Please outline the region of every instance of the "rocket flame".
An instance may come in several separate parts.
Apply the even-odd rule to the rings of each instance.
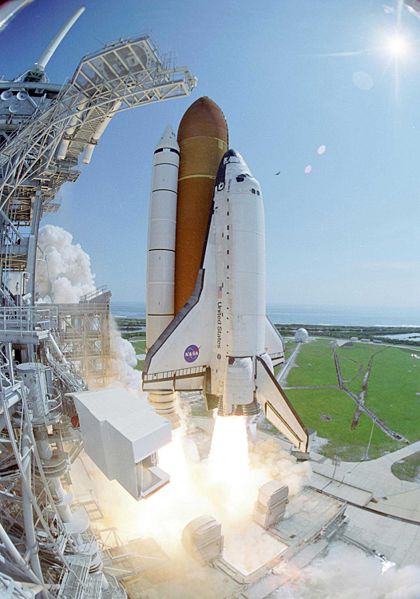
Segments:
[[[216,416],[209,458],[210,477],[213,484],[220,485],[228,510],[237,512],[238,508],[244,508],[245,495],[244,487],[249,481],[249,467],[248,442],[246,428],[246,418],[242,416]]]

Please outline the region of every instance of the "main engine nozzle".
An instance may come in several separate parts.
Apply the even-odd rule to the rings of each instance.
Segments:
[[[254,416],[258,415],[261,411],[260,405],[255,398],[251,403],[245,404],[239,404],[231,406],[230,410],[227,409],[225,403],[223,402],[223,398],[220,398],[217,409],[217,416]]]

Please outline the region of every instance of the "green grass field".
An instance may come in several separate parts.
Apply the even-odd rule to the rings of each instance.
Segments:
[[[142,339],[136,339],[130,340],[130,341],[133,346],[135,350],[136,354],[141,354],[145,353],[145,346],[146,342],[144,338]]]
[[[391,470],[394,475],[401,480],[412,482],[420,482],[420,452],[416,452],[392,464]]]
[[[412,442],[420,439],[420,396],[415,394],[420,392],[420,360],[413,357],[413,351],[396,348],[390,348],[375,356],[366,399],[366,403],[380,418],[394,426]]]
[[[287,379],[288,386],[307,386],[330,385],[336,384],[336,376],[331,347],[332,339],[318,339],[301,346],[296,360],[295,367],[291,369]]]
[[[283,338],[284,348],[285,359],[287,360],[293,352],[295,349],[297,344],[296,341],[295,342],[293,338]]]
[[[137,338],[130,338],[129,340],[131,344],[134,348],[136,355],[143,354],[145,353],[145,346],[146,342],[145,337],[139,337]],[[144,364],[144,360],[137,360],[137,365],[136,363],[135,369],[142,371]]]
[[[417,354],[410,349],[368,344],[356,344],[348,348],[341,348],[337,350],[344,378],[351,378],[350,382],[346,384],[348,388],[356,393],[360,393],[364,374],[371,356],[374,356],[365,403],[370,408],[384,421],[404,435],[411,441],[418,440],[420,433],[420,398],[416,394],[420,389],[420,360],[412,356]],[[357,374],[359,367],[362,366],[362,372]]]
[[[412,442],[420,439],[420,384],[420,359],[415,358],[416,350],[369,344],[355,343],[348,347],[339,347],[337,351],[345,386],[358,395],[361,391],[363,378],[371,356],[375,354],[365,402],[381,419],[393,429],[407,437]],[[286,392],[307,427],[317,430],[318,436],[328,439],[328,444],[319,449],[324,455],[350,461],[377,458],[385,453],[394,451],[405,445],[394,441],[374,425],[368,456],[366,452],[372,430],[372,421],[363,413],[355,429],[351,431],[351,423],[357,406],[345,392],[338,389],[290,389]],[[338,385],[333,356],[333,338],[319,338],[300,347],[295,366],[288,375],[287,386],[296,387]],[[129,339],[138,355],[145,353],[145,339],[143,335]],[[409,463],[395,466],[396,471],[408,476],[416,465]],[[285,354],[287,359],[296,347],[295,339],[285,339]],[[135,369],[142,370],[145,361],[139,359]]]
[[[420,439],[420,386],[420,360],[413,357],[414,350],[379,345],[355,343],[352,347],[338,347],[337,352],[345,385],[357,395],[361,392],[363,379],[371,356],[374,355],[365,402],[387,425],[413,442]],[[364,459],[372,425],[371,420],[363,413],[355,430],[351,430],[351,423],[356,407],[355,403],[345,392],[338,389],[290,389],[286,392],[307,426],[316,430],[319,436],[328,439],[329,443],[320,451],[330,457],[336,455],[345,460],[355,460]],[[286,385],[296,387],[335,385],[337,381],[333,359],[333,348],[330,340],[321,338],[304,345],[297,356],[297,366],[290,371]],[[371,459],[402,447],[402,443],[395,442],[375,425],[368,457]]]
[[[367,448],[372,427],[372,421],[362,413],[358,426],[355,430],[351,430],[351,423],[355,408],[355,404],[344,392],[333,389],[313,389],[298,390],[294,389],[286,391],[288,396],[307,427],[317,430],[318,436],[328,439],[329,443],[322,448],[322,453],[328,457],[337,456],[343,460],[354,461],[365,459]],[[385,452],[398,450],[403,444],[395,442],[386,435],[378,428],[374,426],[368,458],[373,459],[381,456]]]
[[[375,353],[383,350],[383,347],[370,344],[366,344],[356,343],[349,347],[341,347],[337,349],[337,353],[340,362],[343,378],[346,382],[346,386],[352,391],[356,393],[360,392],[362,385],[364,374],[367,368],[370,357]]]

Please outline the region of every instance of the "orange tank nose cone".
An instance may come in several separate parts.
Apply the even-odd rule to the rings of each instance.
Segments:
[[[228,145],[228,130],[226,121],[222,111],[214,101],[207,97],[202,97],[195,101],[186,111],[180,123],[178,131],[178,143],[181,143],[184,139],[201,136],[220,139]]]
[[[228,148],[228,132],[225,118],[220,108],[210,98],[204,97],[194,102],[185,113],[181,121],[178,132],[178,141],[180,149],[180,165],[178,182],[175,271],[175,313],[179,312],[192,294],[203,257],[211,213],[215,179],[220,161]]]

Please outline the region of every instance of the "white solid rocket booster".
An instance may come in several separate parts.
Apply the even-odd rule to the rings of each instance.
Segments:
[[[177,198],[179,162],[179,147],[175,134],[171,128],[167,126],[155,150],[153,160],[153,168],[149,218],[148,245],[147,288],[146,349],[150,348],[174,317],[175,257]],[[174,412],[173,394],[169,392],[149,393],[149,401],[156,409],[158,413],[168,415]]]
[[[148,244],[146,345],[149,349],[174,317],[175,254],[177,195],[179,160],[179,147],[174,133],[171,128],[167,126],[155,150],[153,160],[153,169],[149,219]]]

